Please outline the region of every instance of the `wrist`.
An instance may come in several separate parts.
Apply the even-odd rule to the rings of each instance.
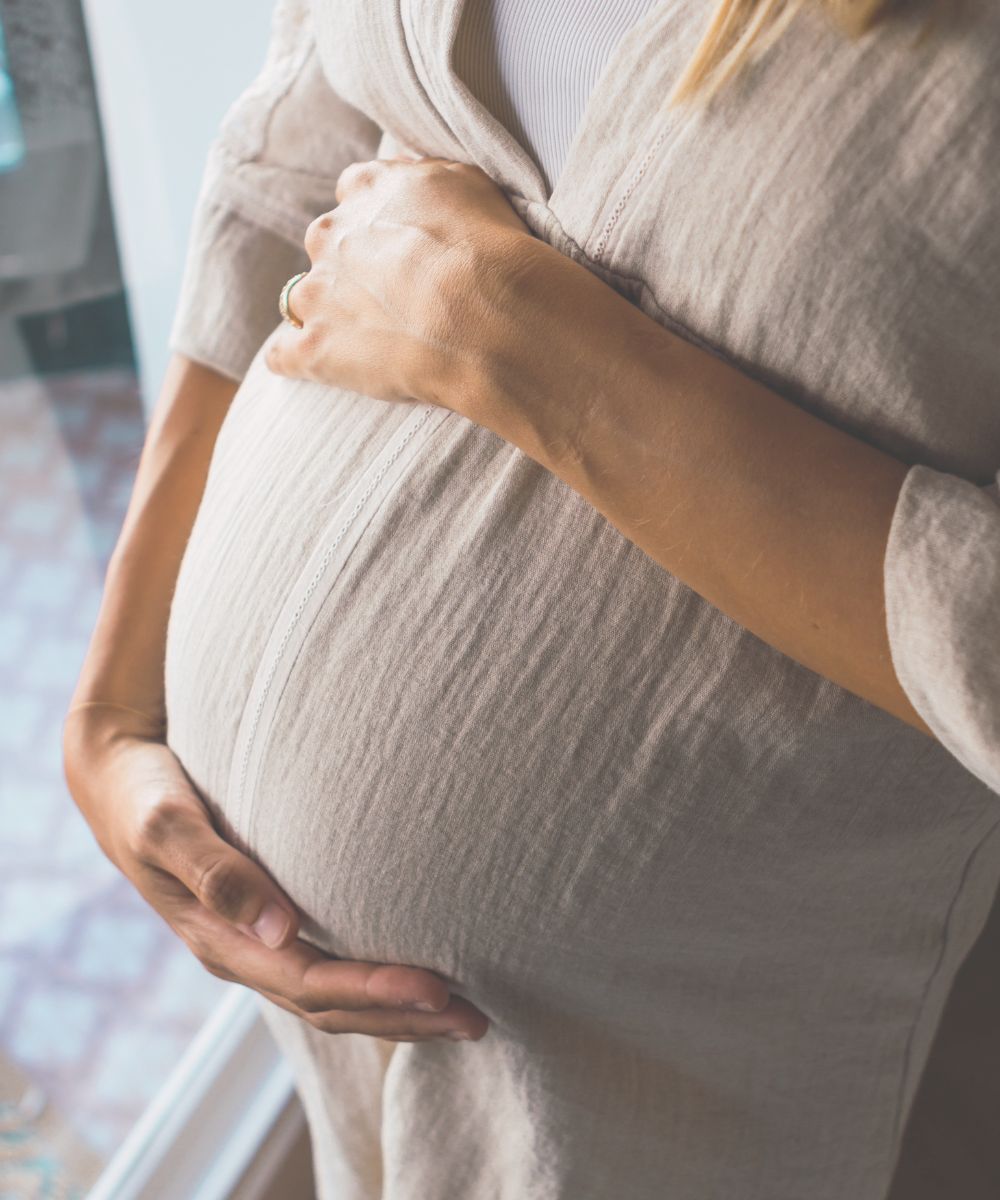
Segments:
[[[653,351],[658,360],[676,353],[675,339],[594,272],[536,237],[515,235],[500,244],[489,275],[490,285],[480,290],[486,311],[477,328],[465,382],[467,416],[497,433],[573,486],[606,472],[609,464],[602,461],[611,426],[616,431],[627,419],[622,403],[636,383],[635,374]]]
[[[546,455],[545,443],[560,440],[555,418],[561,411],[556,401],[568,354],[576,353],[567,343],[559,306],[560,274],[564,266],[576,266],[552,247],[525,231],[499,230],[486,246],[473,246],[463,265],[461,284],[454,289],[452,326],[456,351],[451,357],[449,376],[435,381],[443,402],[539,459]],[[573,416],[563,408],[562,418]]]

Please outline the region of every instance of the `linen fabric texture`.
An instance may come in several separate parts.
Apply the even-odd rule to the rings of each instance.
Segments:
[[[981,2],[922,42],[911,14],[851,42],[811,7],[798,14],[782,38],[704,110],[664,110],[663,100],[701,36],[709,10],[692,0],[653,3],[615,45],[553,182],[455,73],[453,51],[465,5],[426,0],[282,0],[265,66],[223,121],[206,166],[170,345],[241,382],[221,431],[172,602],[165,669],[169,741],[225,834],[263,864],[303,912],[302,936],[331,955],[432,968],[492,1020],[482,1042],[391,1044],[358,1035],[327,1035],[260,997],[261,1011],[293,1066],[311,1127],[320,1200],[729,1200],[881,1200],[889,1194],[917,1088],[956,975],[984,927],[1000,881],[1000,339],[996,338],[1000,216],[1000,12]],[[307,265],[301,239],[349,162],[403,152],[474,161],[496,181],[530,229],[663,324],[811,411],[909,463],[885,558],[886,616],[895,670],[934,740],[767,646],[663,570],[568,486],[509,443],[451,411],[272,376],[258,350],[275,325],[280,284]],[[966,1103],[962,1080],[941,1072],[937,1104]]]

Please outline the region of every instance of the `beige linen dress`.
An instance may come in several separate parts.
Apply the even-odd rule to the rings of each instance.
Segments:
[[[705,28],[709,0],[660,0],[621,38],[600,78],[550,193],[530,156],[479,103],[452,68],[462,0],[283,0],[266,68],[226,116],[207,166],[171,345],[242,382],[222,429],[173,600],[165,664],[169,741],[224,831],[270,871],[304,913],[303,937],[332,955],[433,968],[493,1022],[480,1043],[391,1044],[358,1035],[326,1035],[261,998],[261,1009],[293,1065],[311,1124],[320,1200],[880,1200],[887,1195],[914,1096],[955,975],[983,927],[1000,879],[1000,76],[1000,8],[972,2],[966,21],[917,44],[914,16],[850,43],[813,6],[706,111],[664,110],[663,100]],[[279,285],[306,262],[300,240],[348,162],[407,151],[476,162],[500,185],[531,230],[666,325],[829,421],[913,464],[898,500],[885,565],[889,634],[897,673],[936,741],[795,663],[706,603],[626,539],[582,497],[511,444],[451,411],[272,376],[256,351],[275,323]]]

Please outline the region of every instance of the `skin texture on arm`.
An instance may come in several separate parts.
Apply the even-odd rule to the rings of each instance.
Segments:
[[[214,370],[176,354],[171,357],[159,402],[153,411],[122,529],[110,560],[99,615],[70,707],[97,700],[121,705],[147,716],[150,736],[163,736],[166,726],[162,678],[169,607],[180,563],[202,496],[214,443],[238,384]]]
[[[415,399],[451,408],[514,444],[577,491],[654,560],[769,645],[932,737],[905,694],[893,669],[886,625],[883,567],[891,520],[908,465],[812,415],[717,357],[674,335],[585,268],[531,234],[491,179],[477,167],[441,159],[397,159],[351,164],[338,178],[338,207],[311,223],[304,243],[313,267],[291,296],[302,330],[286,324],[270,340],[265,360],[275,372],[353,388],[381,399]]]
[[[734,620],[786,655],[930,735],[930,731],[904,693],[892,665],[885,614],[884,559],[893,513],[908,465],[805,411],[731,365],[665,329],[590,273],[535,239],[510,240],[511,270],[488,277],[504,281],[484,323],[470,386],[479,419],[573,487],[648,555]]]

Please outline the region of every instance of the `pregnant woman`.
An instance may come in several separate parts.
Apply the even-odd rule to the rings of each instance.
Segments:
[[[101,845],[214,974],[249,985],[295,1072],[310,1124],[321,1200],[885,1200],[951,985],[985,925],[1000,877],[1000,178],[1000,11],[984,0],[959,9],[868,0],[615,0],[531,5],[527,0],[284,0],[263,72],[227,114],[208,161],[164,385],[64,736],[67,778]],[[960,1187],[964,1148],[930,1146],[940,1174],[912,1172],[898,1199],[996,1196],[997,1175]],[[938,1102],[977,1116],[954,1069]]]

